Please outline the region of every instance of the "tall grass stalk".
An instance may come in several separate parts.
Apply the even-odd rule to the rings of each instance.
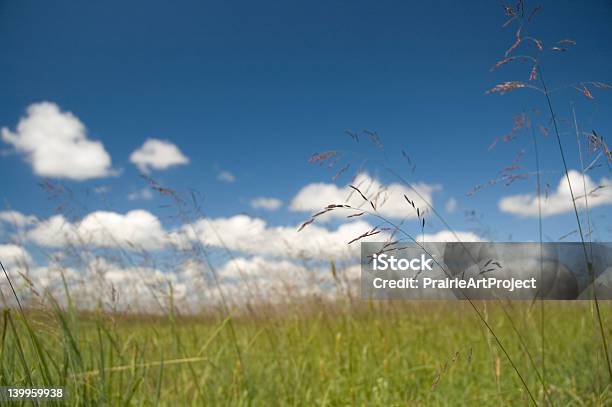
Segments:
[[[543,281],[544,272],[543,271],[543,223],[542,216],[541,193],[541,182],[539,150],[534,126],[532,121],[530,121],[530,132],[533,144],[535,158],[536,172],[536,194],[538,209],[538,230],[540,279]],[[546,356],[545,325],[545,299],[543,293],[540,293],[540,337],[541,343],[540,352],[541,356],[542,382],[542,388],[544,395],[548,395],[548,392],[546,382],[546,366],[545,362]]]
[[[591,279],[592,295],[596,311],[596,318],[601,336],[602,346],[605,357],[610,382],[612,385],[612,365],[610,359],[609,351],[599,303],[595,287],[595,277],[592,263],[588,256],[587,249],[579,214],[576,203],[576,198],[574,194],[569,175],[569,172],[562,143],[559,131],[555,112],[553,108],[550,96],[543,75],[541,66],[537,66],[541,84],[543,88],[544,93],[553,124],[565,175],[567,181],[573,208],[578,228],[585,261],[589,275]]]

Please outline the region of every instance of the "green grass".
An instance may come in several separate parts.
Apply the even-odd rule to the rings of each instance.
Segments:
[[[0,327],[0,384],[15,386],[66,386],[69,405],[262,405],[388,406],[393,405],[528,405],[530,401],[515,372],[468,305],[461,302],[395,302],[371,304],[356,301],[350,304],[294,304],[278,309],[259,310],[254,314],[227,318],[209,315],[200,317],[157,317],[72,313],[60,311],[26,312],[27,321],[16,311],[4,311]],[[554,405],[611,405],[612,398],[590,302],[546,302],[546,345],[544,379]],[[542,385],[522,344],[526,346],[541,373],[541,344],[539,334],[539,308],[526,302],[507,305],[509,316],[502,312],[500,303],[478,303],[489,323],[500,338],[539,403],[544,405]],[[601,302],[605,327],[612,326],[612,302]],[[510,322],[509,315],[522,339],[522,343]]]

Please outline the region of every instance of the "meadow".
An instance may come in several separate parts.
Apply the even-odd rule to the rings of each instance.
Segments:
[[[312,299],[306,302],[256,309],[229,318],[222,313],[198,316],[144,316],[66,311],[26,312],[25,317],[14,310],[3,312],[0,348],[0,384],[15,386],[65,386],[69,405],[266,405],[366,406],[449,405],[528,405],[532,402],[511,365],[466,302],[366,302],[358,300],[331,303]],[[477,304],[487,322],[499,337],[538,405],[611,405],[612,395],[590,302],[576,301],[539,304],[483,302]],[[605,326],[612,326],[612,303],[601,302]],[[545,326],[544,343],[540,335],[543,322]]]

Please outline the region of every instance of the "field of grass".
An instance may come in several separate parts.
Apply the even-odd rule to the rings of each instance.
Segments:
[[[247,315],[219,316],[128,316],[60,311],[26,312],[27,321],[15,310],[3,312],[0,348],[0,385],[23,386],[65,386],[69,405],[256,405],[379,406],[408,405],[528,405],[532,403],[516,372],[467,302],[401,302],[371,303],[355,300],[351,302],[331,304],[313,301],[266,309],[251,310]],[[545,352],[542,360],[540,303],[478,303],[485,319],[503,344],[539,405],[612,405],[612,395],[590,302],[545,302]],[[612,326],[612,303],[601,302],[606,327]]]

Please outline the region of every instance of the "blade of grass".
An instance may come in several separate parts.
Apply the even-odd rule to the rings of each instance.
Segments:
[[[592,263],[589,258],[587,252],[586,245],[574,194],[570,180],[569,173],[564,151],[561,140],[556,117],[543,75],[541,67],[538,65],[539,78],[542,85],[553,124],[566,179],[568,183],[569,190],[581,240],[585,260],[589,274],[591,278],[592,293],[596,311],[596,315],[600,333],[610,381],[612,384],[612,365],[610,361],[610,356],[602,318],[600,307],[595,288],[595,278]]]

